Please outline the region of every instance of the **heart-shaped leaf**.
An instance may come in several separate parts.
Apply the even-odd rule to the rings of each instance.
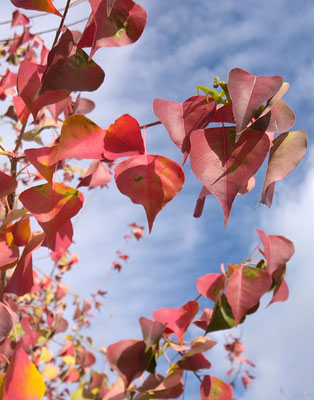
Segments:
[[[225,294],[235,319],[235,324],[238,325],[243,316],[252,308],[257,305],[262,295],[268,291],[272,283],[272,279],[269,273],[264,270],[258,268],[246,267],[239,265],[229,265],[228,273],[230,271],[231,275],[228,280],[226,285]]]
[[[172,160],[163,156],[157,155],[141,155],[139,156],[134,156],[116,165],[115,170],[115,179],[118,189],[132,200],[135,204],[142,204],[146,212],[150,233],[152,228],[154,220],[159,211],[180,191],[184,183],[184,173],[181,166]]]
[[[225,225],[228,221],[233,201],[238,192],[247,184],[249,180],[256,172],[262,164],[269,150],[270,142],[267,134],[256,131],[247,130],[236,144],[234,140],[234,128],[220,127],[222,128],[210,128],[203,130],[193,131],[190,137],[191,143],[191,150],[190,157],[192,170],[196,176],[203,184],[207,190],[217,198],[224,212]]]
[[[155,320],[167,325],[167,328],[171,329],[176,335],[181,345],[183,342],[183,336],[188,327],[197,313],[199,308],[197,301],[190,301],[183,306],[179,308],[162,308],[157,310],[153,312],[153,316]]]
[[[217,299],[217,297],[224,288],[225,281],[225,277],[223,274],[211,273],[203,276],[197,279],[196,286],[200,294],[210,299],[215,302]]]
[[[114,0],[112,7],[108,8],[108,0],[89,0],[92,10],[92,14],[86,26],[82,36],[78,44],[81,47],[92,47],[90,55],[91,58],[100,47],[118,47],[132,44],[139,39],[146,25],[147,15],[145,10],[140,5],[135,3],[131,0]]]
[[[205,375],[201,384],[200,390],[201,400],[209,400],[213,399],[218,400],[233,400],[233,392],[230,386],[225,383],[218,378],[209,375]]]
[[[258,108],[266,102],[278,92],[283,84],[283,80],[281,76],[256,76],[240,68],[234,68],[229,72],[228,79],[228,89],[230,97],[232,101],[233,112],[236,120],[236,131],[238,138],[242,131],[246,129]]]

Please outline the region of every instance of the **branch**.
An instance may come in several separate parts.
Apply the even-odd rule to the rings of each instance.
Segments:
[[[59,37],[64,24],[65,19],[68,12],[70,5],[70,1],[72,0],[67,0],[67,1],[62,18],[58,29],[56,33],[54,41],[52,45],[52,49],[54,47],[57,42]]]
[[[141,129],[147,128],[161,124],[162,124],[161,121],[155,121],[155,122],[140,126]]]

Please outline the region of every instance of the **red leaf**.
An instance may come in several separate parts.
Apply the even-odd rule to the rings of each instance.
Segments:
[[[231,100],[232,100],[233,110],[236,122],[236,127],[237,137],[248,126],[258,108],[262,105],[278,92],[283,84],[283,80],[281,76],[262,76],[258,77],[249,73],[239,68],[234,68],[229,72],[228,79],[228,89]]]
[[[144,142],[141,133],[140,125],[138,124],[137,120],[127,114],[123,114],[120,118],[116,120],[114,124],[110,125],[105,134],[104,139],[104,157],[110,160],[115,160],[120,157],[125,157],[144,154],[145,152]]]
[[[287,300],[289,296],[289,290],[287,284],[285,280],[281,280],[283,281],[278,285],[275,287],[272,299],[271,300],[268,305],[272,304],[276,302],[283,302]]]
[[[212,399],[221,400],[233,400],[233,392],[229,385],[217,378],[212,376],[205,375],[201,384],[200,391],[201,396],[201,400],[208,400]]]
[[[156,321],[167,324],[167,328],[171,329],[176,335],[181,345],[183,342],[183,336],[188,327],[193,319],[197,313],[199,308],[197,301],[190,301],[183,306],[179,308],[162,308],[157,310],[153,312],[153,316]]]
[[[238,265],[229,265],[229,269],[231,274],[227,282],[225,293],[235,319],[235,325],[239,324],[242,317],[252,308],[257,305],[262,295],[267,292],[271,285],[272,279],[269,273],[261,269],[249,267],[245,267]]]
[[[281,270],[285,265],[288,260],[292,257],[295,251],[293,243],[285,237],[277,235],[269,235],[265,234],[262,230],[256,230],[260,238],[264,247],[264,254],[267,262],[267,266],[266,271],[271,275],[277,270]]]
[[[133,400],[143,400],[147,399],[147,392],[150,398],[165,399],[172,399],[180,397],[182,394],[184,389],[184,385],[181,378],[182,376],[182,371],[177,371],[170,374],[164,378],[164,377],[158,374],[153,375],[149,375],[142,385],[138,388],[139,394]]]
[[[50,147],[43,147],[30,149],[26,149],[25,154],[27,161],[31,162],[40,174],[52,185],[52,181],[55,170],[56,172],[57,163],[51,164],[51,160],[54,156],[56,152],[57,146],[55,145]]]
[[[95,160],[91,163],[91,164],[84,176],[77,187],[78,188],[84,186],[90,187],[90,188],[99,186],[103,186],[107,185],[110,181],[111,180],[111,176],[109,171],[101,161]]]
[[[26,246],[31,236],[30,222],[28,217],[24,218],[23,218],[15,223],[12,227],[8,228],[7,231],[12,233],[13,237],[14,243],[17,246]]]
[[[23,25],[21,26],[27,25],[30,23],[30,19],[28,17],[21,13],[17,10],[15,10],[12,15],[11,29],[12,28],[16,26]]]
[[[87,114],[94,110],[95,106],[95,104],[94,102],[90,100],[85,98],[81,98],[79,95],[73,105],[73,114]]]
[[[77,349],[77,363],[80,364],[81,368],[87,368],[95,364],[96,360],[95,356],[85,348],[80,347],[80,348]]]
[[[41,245],[45,237],[44,233],[36,233],[38,234],[33,234],[33,236],[25,247],[21,257],[13,274],[9,280],[4,290],[5,293],[13,293],[18,296],[22,296],[25,294],[30,292],[34,284],[32,262],[32,252],[38,249]]]
[[[143,372],[145,371],[149,364],[149,360],[145,352],[146,347],[144,341],[132,340],[122,340],[109,346],[106,353],[107,357],[110,367],[116,371],[125,383],[125,387],[127,388],[133,380],[142,375]]]
[[[48,247],[54,252],[63,252],[69,248],[69,247],[72,243],[73,232],[73,228],[72,224],[70,220],[68,220],[58,231],[55,235],[55,236],[51,238],[49,243],[48,245],[47,240],[44,241],[43,246],[47,246]]]
[[[7,175],[1,171],[0,172],[0,198],[2,198],[8,195],[13,192],[16,188],[17,187],[17,183],[16,179],[11,176]]]
[[[26,353],[19,344],[14,351],[11,360],[9,367],[3,379],[3,395],[2,400],[41,400],[45,393],[45,384],[41,375]]]
[[[83,195],[79,191],[60,183],[55,183],[53,187],[47,184],[36,186],[26,190],[20,194],[20,200],[24,206],[36,219],[45,232],[49,244],[56,234],[68,220],[78,213],[82,206],[84,199]]]
[[[54,163],[60,160],[63,160],[67,158],[90,159],[95,159],[99,160],[103,158],[103,151],[104,153],[103,143],[105,131],[98,126],[92,121],[83,115],[72,115],[65,120],[62,127],[59,144],[57,145],[55,154],[50,161],[50,163]]]
[[[220,107],[217,109],[216,110],[214,117],[211,121],[212,122],[222,122],[235,123],[235,121],[232,108],[232,104],[227,104],[229,105],[224,105]]]
[[[17,74],[12,72],[8,69],[7,70],[5,74],[1,79],[0,84],[0,100],[5,100],[6,96],[13,96],[15,93],[15,88],[17,81]]]
[[[58,121],[58,116],[67,109],[67,108],[72,101],[71,96],[68,96],[68,97],[56,103],[48,105],[47,108],[56,122]]]
[[[31,346],[35,346],[39,337],[42,335],[38,332],[30,325],[29,316],[27,316],[22,318],[20,322],[23,330],[24,331],[24,335],[22,337],[22,344],[24,348]]]
[[[160,120],[167,130],[171,139],[177,147],[179,147],[183,154],[185,160],[190,150],[190,142],[189,137],[192,131],[199,129],[205,128],[214,117],[216,108],[216,102],[211,99],[207,103],[206,96],[192,96],[183,103],[179,103],[160,99],[155,99],[153,102],[153,110],[158,119]]]
[[[238,192],[247,184],[250,178],[254,175],[263,162],[269,150],[270,143],[267,134],[251,130],[244,132],[237,144],[232,140],[233,128],[210,128],[203,130],[193,131],[190,137],[191,141],[191,152],[190,154],[192,170],[196,176],[203,184],[209,192],[213,194],[218,200],[224,212],[225,220],[225,225],[228,221],[233,201]]]
[[[147,17],[146,11],[140,5],[135,3],[131,0],[115,0],[110,10],[108,10],[108,4],[107,0],[89,0],[92,10],[92,14],[86,26],[82,36],[78,44],[81,47],[92,47],[90,55],[91,58],[100,47],[115,47],[129,45],[138,40],[145,28]]]
[[[263,117],[258,119],[254,124],[254,129],[260,130],[262,131],[266,131],[270,133],[287,131],[294,125],[296,117],[294,113],[283,101],[279,101],[278,103],[274,105],[271,111]]]
[[[275,182],[280,180],[287,176],[299,163],[306,152],[307,144],[307,136],[304,130],[283,133],[274,140],[270,152],[269,160],[266,174],[262,193],[259,202],[266,204],[269,208],[271,205],[274,192],[274,186]]]
[[[194,321],[193,323],[200,328],[206,331],[207,328],[210,322],[213,312],[214,311],[208,308],[203,309],[203,313],[200,318]]]
[[[19,8],[21,8],[31,10],[41,11],[54,14],[61,17],[62,16],[59,12],[54,6],[52,0],[10,0],[13,5]]]
[[[117,164],[115,168],[115,179],[117,186],[120,191],[131,199],[133,203],[142,204],[146,212],[150,233],[152,228],[155,218],[158,213],[167,203],[173,199],[183,186],[184,182],[184,173],[181,166],[172,160],[163,156],[157,155],[142,155],[138,156],[134,156]]]
[[[211,273],[206,275],[205,275],[197,279],[196,286],[200,294],[210,299],[215,302],[220,292],[223,291],[225,282],[225,277],[223,274]]]
[[[57,45],[53,47],[48,56],[47,67],[42,78],[41,87],[39,94],[41,95],[48,91],[64,90],[69,91],[94,91],[98,89],[104,80],[105,75],[102,69],[93,61],[88,59],[88,55],[80,48],[74,45],[74,42],[72,34],[70,30],[66,30],[64,34],[61,37]]]

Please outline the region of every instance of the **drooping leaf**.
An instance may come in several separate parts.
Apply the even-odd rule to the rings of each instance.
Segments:
[[[15,245],[18,246],[26,246],[31,236],[30,222],[28,217],[25,217],[15,223],[12,227],[8,228],[7,227],[7,231],[11,232],[13,236],[13,240]]]
[[[36,233],[38,234],[33,234],[33,236],[25,247],[21,257],[13,274],[9,280],[4,290],[5,293],[13,293],[18,296],[22,296],[25,294],[30,292],[34,284],[32,262],[32,252],[38,249],[41,245],[45,237],[44,233]]]
[[[134,340],[122,340],[109,346],[108,345],[106,356],[107,354],[107,359],[111,368],[115,370],[125,383],[125,387],[127,388],[133,380],[142,375],[148,366],[150,360],[145,351],[146,346],[144,341]]]
[[[6,174],[1,171],[0,172],[0,198],[2,198],[8,195],[13,192],[16,188],[17,187],[17,183],[16,179],[11,176]]]
[[[103,158],[104,147],[103,143],[105,131],[98,126],[92,121],[83,115],[77,114],[69,117],[64,121],[61,132],[59,144],[57,145],[55,154],[50,161],[50,163],[54,163],[60,160],[63,160],[67,158],[90,159],[94,159],[99,160]]]
[[[223,210],[226,224],[228,221],[233,201],[238,192],[247,184],[250,178],[254,175],[263,162],[269,150],[270,142],[266,133],[248,130],[241,137],[236,144],[234,141],[234,132],[233,128],[222,127],[220,128],[210,128],[203,130],[193,131],[190,137],[191,143],[191,150],[190,157],[192,170],[196,176],[203,184],[207,190],[217,198]]]
[[[142,317],[139,320],[139,321],[142,331],[144,341],[147,347],[150,347],[156,344],[157,344],[163,333],[166,325],[161,323],[157,321],[152,321],[146,318]]]
[[[223,293],[220,298],[216,302],[215,306],[211,314],[209,323],[206,329],[205,333],[215,332],[220,330],[224,330],[232,328],[235,326],[235,319],[233,315],[232,310],[230,306],[227,301],[226,297]]]
[[[233,68],[228,75],[228,89],[230,97],[232,101],[233,112],[236,120],[236,128],[237,136],[239,137],[241,133],[249,124],[258,108],[266,102],[278,92],[283,84],[283,80],[281,76],[256,76],[240,68]]]
[[[190,301],[183,306],[179,308],[162,308],[157,310],[153,312],[153,318],[163,324],[167,324],[167,328],[175,333],[181,345],[183,342],[183,336],[188,327],[197,313],[199,308],[197,301]]]
[[[218,378],[209,375],[205,375],[201,384],[200,389],[201,400],[209,400],[213,399],[220,400],[233,400],[233,392],[230,386],[225,383]]]
[[[59,115],[63,113],[71,103],[72,101],[71,96],[69,96],[64,99],[56,103],[48,105],[47,108],[51,114],[51,115],[54,119],[56,123],[58,120]]]
[[[258,268],[246,267],[239,265],[229,265],[228,271],[231,275],[228,280],[226,285],[225,294],[235,319],[235,324],[238,325],[243,316],[252,308],[257,305],[262,295],[266,293],[270,287],[272,282],[272,279],[269,273],[264,270]]]
[[[59,90],[74,91],[94,91],[98,89],[103,82],[105,75],[101,67],[96,64],[93,60],[89,60],[87,54],[80,48],[74,45],[74,40],[70,30],[66,30],[60,39],[57,45],[53,47],[48,56],[47,67],[43,75],[39,94],[41,95],[46,92]]]
[[[116,120],[114,124],[110,125],[105,134],[104,139],[104,155],[107,159],[111,160],[115,160],[120,157],[126,157],[143,154],[145,153],[144,141],[143,140],[139,123],[132,116],[125,114]]]
[[[280,101],[274,105],[270,112],[261,118],[258,119],[253,125],[254,129],[271,133],[277,133],[287,131],[294,125],[296,118],[294,112],[282,101]]]
[[[17,93],[15,93],[15,88],[17,81],[17,74],[7,69],[6,73],[4,75],[1,79],[0,84],[0,100],[5,100],[7,95],[8,96],[13,96]]]
[[[275,182],[280,180],[287,176],[299,163],[305,154],[307,146],[307,136],[305,130],[298,130],[300,131],[295,131],[283,133],[274,140],[270,152],[268,165],[260,201],[270,207],[272,203]]]
[[[200,318],[196,319],[198,320],[193,321],[193,325],[194,324],[205,331],[209,325],[213,312],[214,311],[208,308],[203,309],[203,313]]]
[[[181,151],[185,160],[190,150],[190,142],[189,137],[192,131],[199,129],[205,128],[214,117],[216,108],[216,102],[211,98],[207,103],[206,96],[192,96],[183,103],[179,103],[156,98],[153,102],[153,110],[158,119],[160,120],[167,130],[171,139],[174,143]]]
[[[14,351],[11,359],[9,367],[5,375],[3,383],[3,395],[2,400],[40,400],[44,396],[46,388],[42,377],[31,360],[23,349],[21,345],[18,345]]]
[[[19,198],[24,206],[37,220],[45,232],[48,242],[49,247],[50,245],[50,241],[54,238],[56,234],[68,220],[78,213],[83,204],[84,198],[80,192],[72,188],[60,183],[54,183],[54,185],[45,184],[33,187],[21,193]]]
[[[42,11],[47,13],[51,13],[61,17],[62,16],[53,4],[52,0],[10,0],[12,4],[16,7],[31,10]]]
[[[134,156],[121,162],[115,166],[115,179],[117,186],[120,191],[131,199],[133,203],[142,204],[146,212],[150,233],[152,228],[155,218],[159,211],[170,201],[171,201],[183,186],[184,182],[184,173],[181,166],[172,160],[163,156],[157,155],[142,155]]]
[[[92,10],[92,15],[91,15],[80,40],[77,46],[84,47],[92,47],[90,55],[91,58],[100,47],[116,47],[129,45],[137,41],[145,28],[147,17],[146,11],[140,5],[135,3],[131,0],[115,0],[111,8],[108,13],[108,0],[89,0]]]
[[[272,304],[276,302],[283,302],[287,300],[289,296],[289,289],[287,284],[285,280],[282,280],[282,282],[280,284],[275,287],[272,299],[271,300],[268,305]]]
[[[22,344],[24,348],[28,348],[26,347],[32,346],[32,347],[36,345],[38,339],[41,335],[30,323],[30,316],[26,316],[22,318],[20,322],[23,329],[24,333],[22,337]]]
[[[197,279],[196,286],[200,294],[211,299],[211,300],[215,302],[220,292],[223,291],[225,282],[225,277],[223,274],[211,273],[203,276]]]

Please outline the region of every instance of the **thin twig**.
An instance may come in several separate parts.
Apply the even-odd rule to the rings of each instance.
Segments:
[[[140,126],[141,129],[147,128],[161,124],[163,123],[160,121],[155,121],[155,122],[147,124]]]
[[[58,29],[56,33],[52,47],[53,48],[57,42],[61,32],[67,14],[70,6],[70,1],[72,0],[67,0],[67,1],[62,18]]]

